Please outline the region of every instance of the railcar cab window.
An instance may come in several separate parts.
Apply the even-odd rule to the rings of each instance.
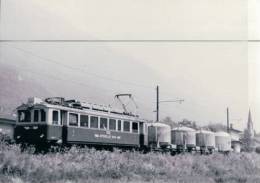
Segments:
[[[132,125],[132,132],[134,133],[138,133],[138,123],[137,122],[133,122]]]
[[[109,130],[116,130],[116,120],[114,119],[109,119]]]
[[[31,111],[29,110],[19,110],[18,113],[18,121],[21,122],[31,122]]]
[[[44,109],[41,109],[40,112],[41,118],[41,122],[45,122],[46,120],[46,113]]]
[[[58,112],[59,111],[55,111],[55,109],[52,113],[52,120],[53,124],[58,125],[59,121],[58,120],[58,115],[59,117]]]
[[[98,117],[94,116],[91,116],[90,119],[90,127],[93,128],[98,128]]]
[[[118,120],[117,126],[117,130],[120,131],[121,131],[121,120]]]
[[[107,124],[108,122],[107,118],[100,118],[100,129],[102,129],[106,130],[108,126]]]
[[[89,126],[88,122],[89,124],[89,120],[88,115],[80,115],[80,126],[83,127],[88,127]]]
[[[69,113],[69,125],[72,126],[78,126],[78,114],[73,113]]]
[[[123,131],[126,132],[130,132],[130,122],[128,121],[124,121]]]
[[[34,122],[38,122],[39,120],[39,110],[34,110]]]

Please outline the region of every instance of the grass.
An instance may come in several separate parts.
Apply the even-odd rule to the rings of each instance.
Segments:
[[[260,182],[260,155],[255,153],[246,153],[223,155],[224,154],[202,155],[193,155],[189,154],[174,156],[166,154],[155,154],[157,153],[142,154],[138,152],[124,152],[116,151],[112,152],[104,151],[97,151],[93,149],[79,149],[74,147],[67,151],[62,153],[33,154],[30,149],[22,153],[18,145],[7,145],[1,142],[0,147],[0,182],[9,183],[60,183],[64,182],[71,183],[78,183],[91,182],[95,183],[144,182],[162,182],[184,183],[189,182],[200,183],[204,183],[208,182],[213,183],[237,182],[242,183],[248,182],[252,183],[256,182]]]

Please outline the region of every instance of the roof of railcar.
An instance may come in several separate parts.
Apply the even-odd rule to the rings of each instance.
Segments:
[[[79,109],[77,108],[60,105],[56,105],[47,103],[45,102],[41,102],[43,103],[38,103],[33,105],[23,104],[17,107],[17,110],[25,109],[29,107],[49,108],[51,108],[59,110],[65,110],[70,112],[83,113],[93,115],[105,116],[108,117],[115,118],[119,119],[118,118],[127,120],[131,120],[131,121],[135,120],[147,122],[145,121],[148,121],[137,116],[132,116],[124,114],[119,114],[108,112],[96,110],[90,109]]]

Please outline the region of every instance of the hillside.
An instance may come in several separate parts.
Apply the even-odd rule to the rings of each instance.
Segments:
[[[10,116],[15,108],[23,102],[29,97],[34,96],[40,96],[38,97],[48,96],[49,94],[48,90],[44,88],[36,82],[35,82],[33,78],[29,78],[25,73],[21,72],[20,72],[13,67],[11,67],[6,64],[0,63],[0,87],[1,85],[0,94],[0,115],[3,116],[10,117]]]

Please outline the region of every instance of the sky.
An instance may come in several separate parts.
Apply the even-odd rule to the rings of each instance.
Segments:
[[[186,40],[186,42],[180,41],[154,41],[87,42],[1,42],[0,62],[7,64],[20,70],[22,74],[26,74],[44,87],[49,88],[53,95],[60,95],[68,97],[73,97],[98,103],[113,103],[113,94],[129,92],[134,94],[141,115],[149,119],[155,119],[155,86],[160,85],[160,98],[163,100],[182,99],[186,100],[183,104],[173,103],[161,103],[161,118],[168,116],[177,121],[186,118],[197,121],[201,124],[214,123],[226,123],[226,107],[230,107],[231,121],[235,127],[242,129],[246,124],[249,107],[251,108],[256,130],[260,132],[259,73],[260,44],[256,42],[247,42],[246,40],[260,39],[260,18],[256,12],[260,4],[257,0],[201,0],[195,1],[181,0],[163,0],[159,2],[154,0],[125,0],[97,1],[83,0],[74,1],[70,0],[41,0],[2,0],[1,9],[1,15],[0,38],[8,40],[150,40]],[[196,40],[222,40],[218,41],[200,42]],[[240,40],[231,42],[223,40]]]

